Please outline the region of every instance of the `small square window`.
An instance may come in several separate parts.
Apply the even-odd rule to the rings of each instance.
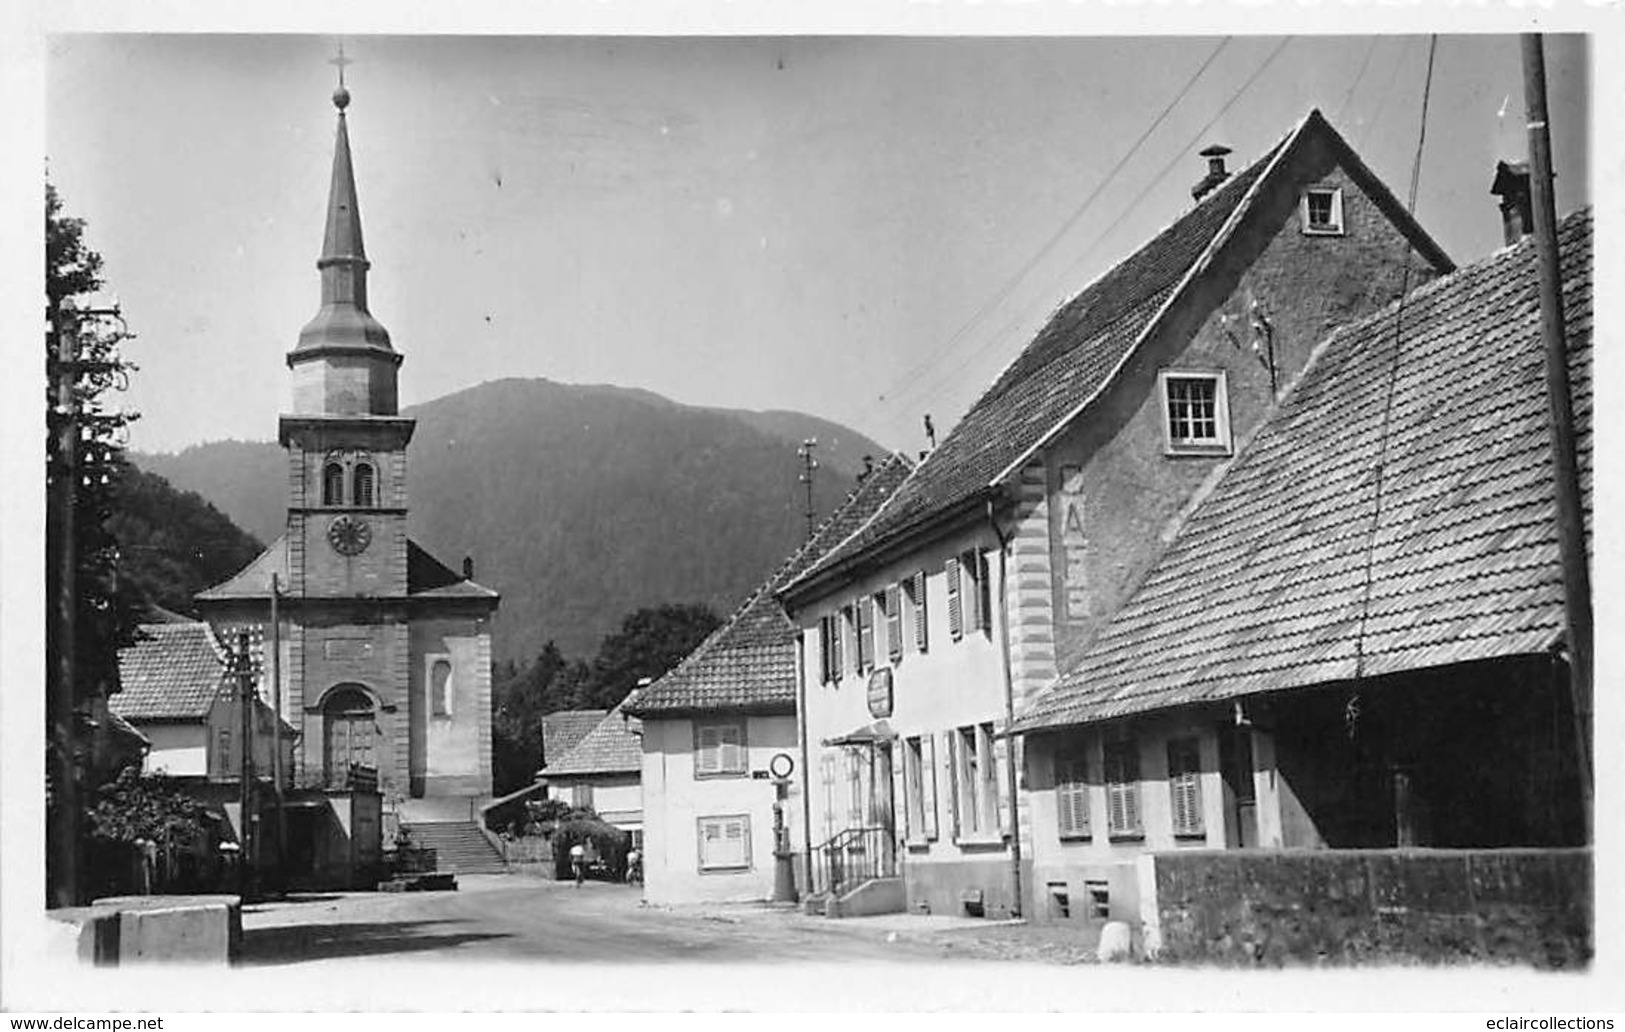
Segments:
[[[742,870],[751,867],[750,820],[748,814],[717,817],[701,817],[696,821],[700,870]]]
[[[1342,193],[1338,188],[1310,188],[1303,194],[1302,219],[1303,231],[1308,234],[1341,235],[1344,231]]]
[[[1165,444],[1168,454],[1229,454],[1231,445],[1226,379],[1223,372],[1189,372],[1168,370],[1160,375],[1166,434]]]

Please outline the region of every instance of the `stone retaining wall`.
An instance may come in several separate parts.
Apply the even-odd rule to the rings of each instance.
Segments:
[[[1592,955],[1593,902],[1592,857],[1590,849],[1510,849],[1502,850],[1424,850],[1186,851],[1157,853],[1141,858],[1139,876],[1146,949],[1162,961],[1238,965],[1389,963],[1514,962],[1549,968],[1585,967]]]

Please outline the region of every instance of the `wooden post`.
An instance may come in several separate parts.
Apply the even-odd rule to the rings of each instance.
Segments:
[[[1591,599],[1569,377],[1566,335],[1561,289],[1542,38],[1541,34],[1526,34],[1521,37],[1529,146],[1532,208],[1540,285],[1540,308],[1545,361],[1559,545],[1564,587],[1571,698],[1587,843],[1593,841],[1592,784],[1590,734],[1593,629]]]
[[[48,702],[55,807],[48,836],[50,859],[50,900],[55,907],[79,905],[81,823],[80,816],[75,645],[77,594],[74,505],[78,475],[78,422],[74,390],[77,382],[78,316],[70,302],[65,301],[51,314],[57,352],[55,394],[58,463],[52,489],[58,535],[56,561],[58,570],[57,598],[53,599],[57,628],[55,637],[57,674]]]

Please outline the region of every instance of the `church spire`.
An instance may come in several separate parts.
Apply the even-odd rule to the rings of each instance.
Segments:
[[[343,65],[348,63],[341,53],[334,63],[339,65],[339,85],[332,98],[338,113],[334,153],[322,251],[317,263],[321,286],[321,306],[315,317],[302,329],[297,346],[286,358],[295,375],[296,408],[309,410],[314,402],[319,412],[332,415],[393,415],[395,410],[395,371],[402,357],[392,349],[389,333],[368,310],[367,275],[370,265],[365,253],[346,117],[351,98],[343,80]],[[299,389],[319,379],[332,386],[340,365],[349,388],[338,398],[329,388],[314,394]],[[311,365],[323,366],[321,373]]]

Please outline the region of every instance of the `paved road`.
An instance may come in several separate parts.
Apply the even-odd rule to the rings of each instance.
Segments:
[[[1062,929],[956,918],[901,915],[836,921],[763,906],[739,905],[660,907],[643,905],[637,887],[591,882],[582,887],[521,876],[462,876],[459,891],[432,893],[343,893],[307,896],[244,908],[244,961],[250,965],[301,964],[345,958],[421,956],[434,959],[544,959],[598,963],[725,962],[748,961],[812,963],[881,960],[893,963],[987,958],[1074,964],[1091,960],[1093,939]]]
[[[642,905],[637,887],[590,882],[584,887],[518,876],[463,876],[457,892],[396,894],[350,893],[308,896],[245,908],[244,961],[250,965],[305,964],[344,958],[421,956],[438,960],[546,959],[555,961],[656,963],[721,961],[820,962],[941,960],[946,957],[1000,956],[976,950],[997,927],[961,919],[907,918],[834,921],[763,907],[725,906],[663,908]]]

